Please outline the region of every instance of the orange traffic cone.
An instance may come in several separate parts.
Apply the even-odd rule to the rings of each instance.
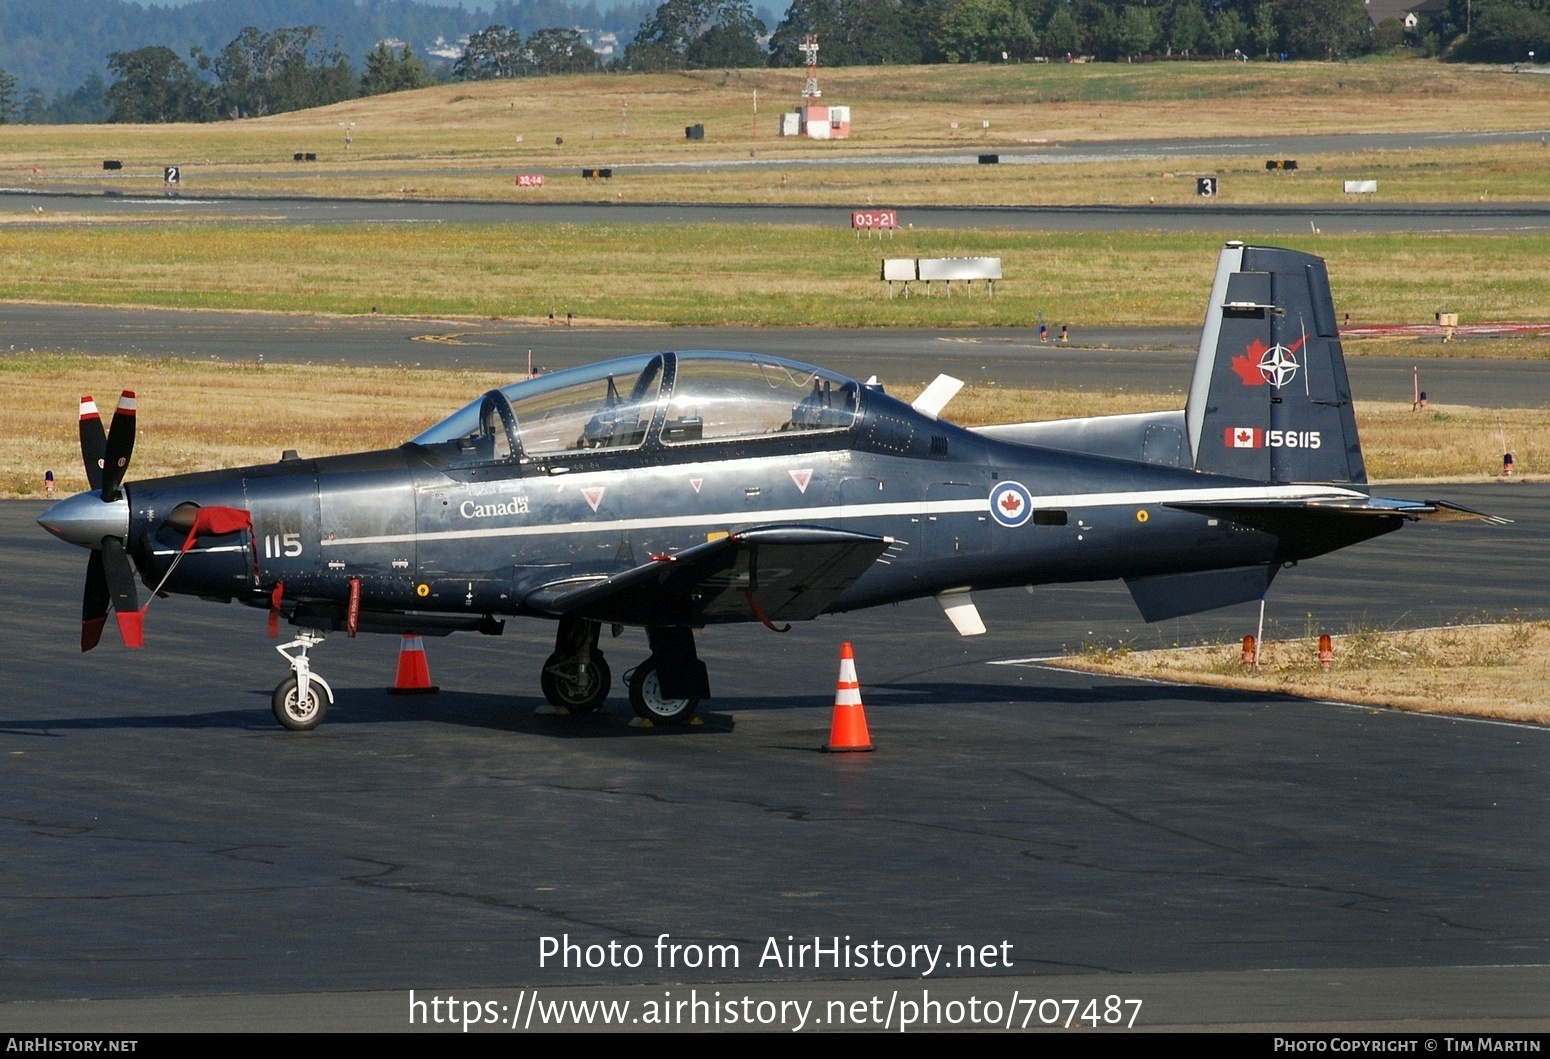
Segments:
[[[830,752],[867,752],[875,749],[870,740],[854,664],[852,645],[847,642],[842,645],[831,731],[830,742],[824,749]]]
[[[439,688],[431,684],[422,636],[407,631],[402,637],[395,684],[388,691],[395,694],[424,694],[437,692]]]

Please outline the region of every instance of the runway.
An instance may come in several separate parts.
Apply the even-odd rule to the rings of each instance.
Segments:
[[[509,625],[507,635],[427,641],[438,696],[389,697],[396,639],[331,637],[313,656],[341,699],[316,733],[286,734],[268,716],[269,690],[285,671],[263,635],[263,613],[172,598],[150,606],[146,650],[75,651],[84,556],[31,525],[40,503],[0,506],[7,591],[0,600],[6,711],[0,725],[0,853],[8,867],[1,889],[0,1022],[8,1031],[304,1028],[400,1030],[412,1028],[410,999],[457,997],[509,1021],[547,999],[631,1001],[629,1019],[670,998],[813,1001],[808,1024],[838,1029],[839,1000],[898,1022],[907,1011],[967,1019],[969,997],[1045,1025],[1029,998],[1095,999],[1099,1030],[1111,996],[1137,1027],[1545,1030],[1550,969],[1550,730],[1072,674],[1021,661],[1093,641],[1153,644],[1245,629],[1252,607],[1146,628],[1115,584],[984,594],[987,636],[960,640],[930,602],[810,622],[781,637],[756,626],[710,630],[700,642],[716,691],[701,728],[633,730],[621,693],[606,717],[538,717],[537,669],[552,640],[545,624]],[[1550,487],[1516,484],[1432,490],[1518,521],[1510,526],[1418,526],[1282,573],[1270,596],[1271,635],[1356,622],[1412,626],[1515,613],[1544,616],[1550,596]],[[876,754],[824,756],[839,641],[853,642]],[[768,960],[773,942],[941,949],[944,966],[792,966]],[[585,946],[639,946],[642,966],[558,966],[542,958],[546,937]],[[680,954],[720,952],[718,967],[661,966],[657,942],[664,933]],[[634,630],[604,645],[617,674],[646,654]]]
[[[496,224],[500,223],[645,225],[750,224],[814,226],[849,229],[852,207],[805,204],[636,203],[606,199],[596,188],[578,187],[574,201],[548,202],[388,199],[335,199],[202,195],[189,188],[177,197],[146,194],[104,194],[96,189],[73,192],[0,187],[0,208],[22,213],[107,215],[132,221],[229,220],[263,224]],[[994,229],[1109,232],[1115,230],[1217,231],[1238,238],[1308,233],[1313,226],[1328,235],[1375,232],[1523,234],[1550,231],[1550,202],[1412,204],[1330,202],[1310,204],[1235,205],[1216,198],[1187,203],[1122,206],[901,206],[899,223],[919,229]],[[56,225],[57,220],[22,216],[9,222],[18,225]],[[621,195],[628,184],[622,179],[608,189]]]

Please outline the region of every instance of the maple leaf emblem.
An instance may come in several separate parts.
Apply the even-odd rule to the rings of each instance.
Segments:
[[[1237,441],[1242,444],[1249,444],[1252,440],[1252,433],[1247,430],[1240,430],[1237,434]]]
[[[1247,348],[1245,354],[1233,357],[1231,361],[1231,368],[1246,386],[1259,386],[1266,385],[1267,381],[1260,369],[1260,364],[1268,349],[1260,340],[1256,339]]]
[[[1015,493],[1007,492],[1000,501],[1000,505],[1003,510],[1009,514],[1014,514],[1022,507],[1022,501]]]

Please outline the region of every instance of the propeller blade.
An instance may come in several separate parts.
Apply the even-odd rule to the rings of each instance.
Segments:
[[[83,461],[89,486],[93,491],[101,488],[106,448],[106,435],[96,403],[90,395],[83,395],[80,402],[79,429]]]
[[[138,648],[143,646],[143,617],[139,608],[134,572],[122,541],[115,537],[104,538],[101,554],[103,568],[120,632],[126,647]]]
[[[121,395],[108,435],[102,473],[102,499],[110,502],[116,499],[134,447],[136,401],[134,391],[124,390]]]
[[[101,551],[91,551],[83,595],[81,642],[81,649],[83,653],[95,647],[100,641],[109,608],[110,595]]]

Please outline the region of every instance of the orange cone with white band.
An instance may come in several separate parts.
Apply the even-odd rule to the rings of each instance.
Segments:
[[[824,749],[831,752],[862,752],[874,750],[868,731],[855,668],[852,646],[847,641],[841,648],[840,664],[829,744]]]
[[[388,691],[395,694],[422,694],[438,692],[439,688],[431,684],[422,636],[407,631],[402,637],[395,684]]]

